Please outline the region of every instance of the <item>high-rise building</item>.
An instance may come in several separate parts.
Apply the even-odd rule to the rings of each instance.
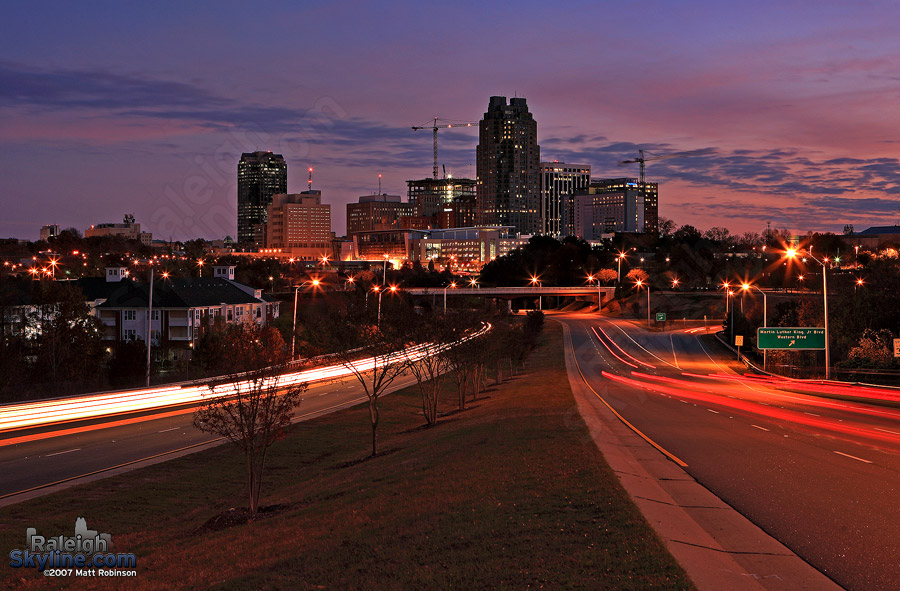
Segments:
[[[528,234],[538,233],[541,229],[540,194],[540,148],[537,142],[537,124],[527,106],[525,98],[511,98],[508,105],[506,97],[495,96],[490,98],[488,110],[479,124],[479,142],[476,153],[478,225],[495,226],[512,226],[517,233]]]
[[[237,197],[238,241],[244,243],[254,242],[254,225],[265,224],[267,219],[267,208],[272,202],[273,194],[287,194],[287,165],[282,155],[266,151],[259,151],[251,153],[243,153],[238,164],[238,193]]]
[[[408,201],[416,207],[417,215],[431,219],[431,228],[444,228],[474,226],[476,222],[475,217],[476,181],[463,178],[448,178],[438,179],[429,178],[418,180],[408,180]]]
[[[658,233],[658,183],[640,183],[638,179],[626,178],[593,180],[588,189],[575,196],[575,213],[576,235],[588,240],[600,239],[603,234],[610,234],[618,232],[635,233]]]
[[[361,196],[358,203],[347,203],[347,237],[360,232],[387,230],[412,227],[404,220],[417,217],[415,205],[402,201],[399,195],[382,194]],[[412,226],[418,225],[413,222]]]
[[[274,194],[272,204],[268,207],[264,246],[268,249],[277,249],[301,259],[320,259],[324,256],[331,256],[332,252],[331,213],[330,204],[321,204],[321,191],[312,190],[296,194]]]
[[[542,233],[559,239],[575,235],[575,194],[587,189],[590,183],[591,166],[587,165],[576,165],[559,162],[542,162],[540,166],[541,194],[541,207]]]

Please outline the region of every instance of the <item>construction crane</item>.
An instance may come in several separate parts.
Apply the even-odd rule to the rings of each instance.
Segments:
[[[640,167],[640,183],[642,187],[645,183],[645,162],[664,159],[709,155],[714,151],[710,148],[656,155],[651,155],[645,156],[645,151],[639,148],[639,157],[634,159],[620,161],[618,164],[621,165],[639,163]]]
[[[439,124],[440,119],[436,116],[432,126],[412,126],[412,130],[432,129],[433,133],[433,178],[438,180],[438,130],[441,129],[459,127],[471,127],[476,124],[470,122],[460,123],[455,123],[447,122]]]

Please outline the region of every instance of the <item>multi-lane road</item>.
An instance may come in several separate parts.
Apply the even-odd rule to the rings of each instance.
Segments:
[[[575,357],[585,380],[624,418],[662,448],[695,479],[848,590],[900,589],[900,408],[889,406],[888,399],[900,400],[900,392],[883,389],[852,388],[746,377],[698,335],[683,331],[649,332],[634,323],[585,315],[556,316],[569,326]],[[853,399],[857,396],[885,400],[879,405]]]
[[[7,430],[0,435],[0,507],[67,486],[191,452],[222,443],[219,439],[192,426],[194,404],[189,403],[135,413],[63,422],[26,429]],[[353,376],[340,379],[310,383],[295,416],[296,422],[354,405],[366,400],[362,387]],[[401,376],[394,381],[389,392],[416,382],[411,376]]]

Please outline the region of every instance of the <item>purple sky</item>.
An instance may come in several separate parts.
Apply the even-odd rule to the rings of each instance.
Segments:
[[[219,238],[236,232],[236,164],[241,152],[265,149],[282,153],[288,161],[290,192],[305,190],[307,167],[315,167],[313,185],[332,206],[333,230],[344,233],[345,203],[376,191],[379,172],[386,192],[405,195],[405,180],[431,175],[431,133],[409,129],[435,117],[478,122],[491,95],[524,96],[537,120],[542,159],[591,164],[595,177],[637,175],[637,166],[619,167],[617,161],[636,157],[638,147],[656,153],[706,149],[705,155],[647,163],[647,179],[660,182],[660,215],[704,229],[722,225],[736,232],[764,230],[766,222],[798,232],[899,223],[900,189],[900,38],[896,33],[900,7],[896,2],[621,1],[613,2],[416,3],[310,2],[174,2],[14,3],[6,6],[0,32],[0,190],[3,206],[0,236],[36,239],[40,226],[49,222],[80,229],[132,213],[156,239]],[[477,130],[441,131],[440,160],[454,176],[473,176]]]

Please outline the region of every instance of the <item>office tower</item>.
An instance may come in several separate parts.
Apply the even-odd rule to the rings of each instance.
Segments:
[[[431,228],[449,228],[475,225],[474,204],[476,193],[476,181],[463,178],[448,178],[438,179],[429,178],[418,180],[408,180],[408,201],[416,207],[416,215],[431,219]]]
[[[512,98],[507,106],[506,97],[495,96],[490,98],[488,110],[479,124],[479,142],[476,153],[478,224],[488,226],[513,226],[516,232],[524,234],[538,233],[541,229],[540,194],[540,148],[537,142],[537,124],[527,106],[525,98]]]
[[[559,162],[543,162],[540,166],[541,194],[541,205],[542,233],[549,236],[559,239],[575,235],[575,193],[585,191],[590,183],[591,166],[587,165],[576,165]]]
[[[397,229],[411,227],[408,223],[404,223],[404,218],[411,222],[416,215],[416,208],[413,204],[402,202],[399,195],[382,194],[361,196],[358,203],[347,203],[347,233],[348,237],[360,232]]]
[[[588,240],[600,239],[601,235],[619,232],[634,233],[658,233],[658,183],[646,183],[642,186],[638,179],[626,178],[596,180],[592,181],[588,189],[575,197],[576,209],[575,216],[576,234]]]
[[[331,254],[331,215],[330,204],[321,204],[321,191],[311,190],[297,194],[277,194],[273,196],[273,202],[268,208],[264,247],[278,250],[301,259],[320,259]]]
[[[243,153],[238,164],[238,194],[237,199],[238,241],[242,243],[250,243],[254,241],[254,225],[265,224],[267,218],[267,209],[276,193],[283,194],[287,193],[287,165],[282,155],[266,151],[258,151],[251,153]]]

